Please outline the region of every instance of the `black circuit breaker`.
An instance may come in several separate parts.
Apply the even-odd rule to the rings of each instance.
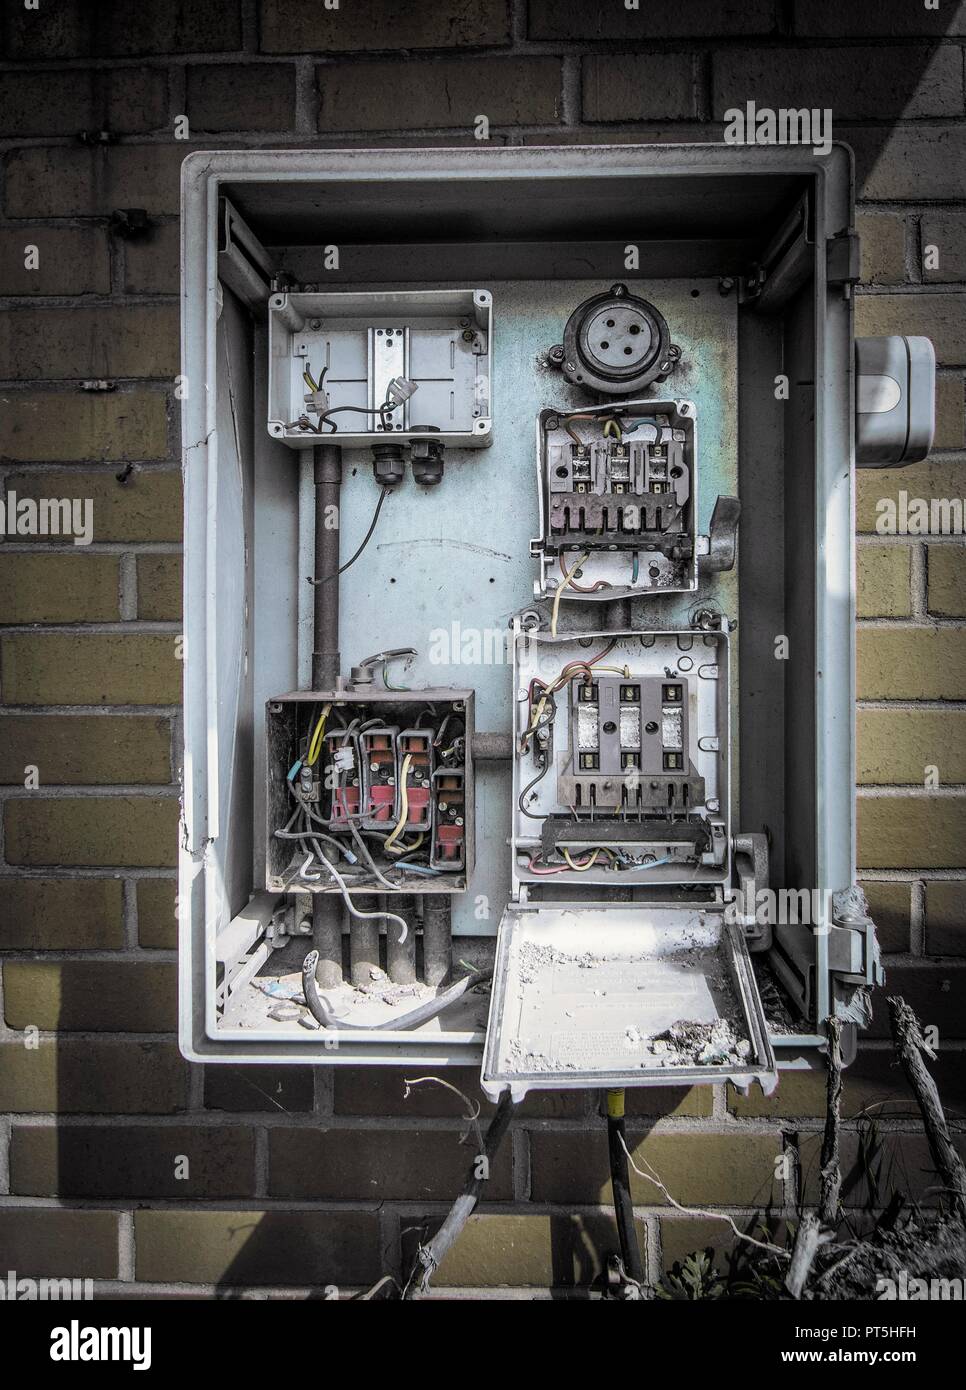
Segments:
[[[570,683],[570,757],[567,770],[559,776],[559,801],[580,810],[685,812],[704,801],[704,782],[690,762],[689,747],[688,680],[647,677],[630,680],[611,675],[595,675],[590,679],[577,679]]]

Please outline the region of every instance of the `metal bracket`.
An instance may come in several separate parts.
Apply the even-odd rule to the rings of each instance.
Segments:
[[[260,310],[268,300],[275,271],[268,254],[226,197],[219,198],[218,276],[220,280],[253,310]]]
[[[759,922],[755,909],[758,890],[769,887],[769,853],[767,836],[762,832],[737,834],[733,841],[734,860],[741,902],[745,909],[739,919],[750,951],[764,951],[772,945],[772,923],[770,919],[763,923]]]
[[[850,231],[830,239],[826,244],[826,278],[829,285],[854,285],[860,280],[860,261],[861,255],[860,238],[856,232]]]
[[[712,515],[707,551],[700,554],[700,567],[703,573],[718,573],[731,570],[735,565],[738,524],[741,508],[740,500],[736,497],[718,496]]]

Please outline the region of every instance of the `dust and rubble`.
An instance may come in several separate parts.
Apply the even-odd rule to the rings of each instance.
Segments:
[[[753,1058],[753,1048],[735,994],[730,971],[721,950],[700,939],[689,940],[656,958],[651,951],[597,952],[590,950],[569,951],[555,945],[525,939],[514,942],[511,948],[511,971],[516,986],[522,988],[539,1014],[541,997],[552,994],[554,974],[560,969],[589,972],[585,987],[567,980],[566,989],[574,988],[599,1001],[614,1014],[592,1035],[578,1028],[562,1035],[551,1026],[537,1027],[528,1035],[527,1027],[506,1042],[502,1060],[508,1071],[533,1074],[584,1072],[596,1048],[602,1048],[623,1071],[748,1065]],[[656,1031],[646,1028],[636,1010],[631,1018],[620,1019],[622,1003],[635,1010],[629,993],[638,992],[646,1006],[649,992],[667,993],[667,970],[699,973],[714,1001],[717,1016],[710,1020],[681,1018]],[[656,960],[664,970],[662,974],[634,977],[633,969],[614,989],[614,970]],[[575,1020],[574,1008],[561,1009],[562,1018]]]
[[[783,991],[767,963],[758,955],[751,960],[762,1003],[763,1012],[770,1032],[777,1035],[797,1033],[801,1030],[802,1025],[796,1023]]]
[[[646,1043],[658,1066],[696,1066],[733,1064],[740,1065],[748,1062],[752,1051],[750,1041],[739,1034],[731,1020],[727,1018],[720,1018],[708,1024],[681,1020],[674,1023]]]
[[[240,1028],[257,1028],[263,1026],[265,1018],[280,1024],[299,1023],[306,1027],[317,1026],[308,1008],[303,994],[301,971],[279,976],[256,976],[250,983],[255,996],[247,996],[253,1002],[261,994],[272,1004],[267,1011],[260,1007],[246,1007],[241,1000],[236,1000],[234,1023]],[[351,1017],[356,1010],[372,1004],[405,1011],[438,993],[434,987],[420,983],[394,984],[380,967],[372,966],[369,972],[369,980],[359,987],[346,983],[323,993],[330,1006],[342,1017]]]

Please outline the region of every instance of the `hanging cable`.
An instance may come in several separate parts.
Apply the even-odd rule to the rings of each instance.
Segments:
[[[559,608],[562,595],[581,566],[589,557],[589,552],[585,552],[577,561],[558,585],[555,594],[552,610],[550,631],[553,638],[557,637],[557,624],[559,613]]]
[[[408,1031],[435,1017],[477,985],[492,979],[492,970],[473,971],[455,984],[402,1016],[391,1018],[377,1024],[354,1024],[343,1021],[330,1012],[321,999],[315,976],[319,953],[313,949],[305,958],[302,968],[303,991],[306,1003],[313,1016],[323,1027],[339,1031],[377,1031],[388,1029],[395,1031]]]
[[[382,488],[370,525],[362,542],[351,558],[331,574],[320,577],[309,577],[308,582],[313,585],[318,585],[326,583],[344,573],[359,557],[363,552],[368,544],[376,527],[383,504],[391,488],[387,485]]]
[[[624,1109],[625,1096],[623,1088],[606,1091],[606,1110],[610,1169],[613,1199],[620,1247],[625,1271],[630,1280],[641,1286],[644,1282],[644,1273],[634,1216],[632,1196],[630,1191],[625,1132]]]

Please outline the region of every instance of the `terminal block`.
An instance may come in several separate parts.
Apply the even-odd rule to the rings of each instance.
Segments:
[[[596,598],[601,601],[634,593],[693,591],[697,586],[697,538],[695,529],[696,467],[695,411],[692,402],[625,402],[569,415],[546,409],[539,416],[539,475],[541,534],[530,546],[540,563],[537,596],[553,594],[562,585],[564,599]]]
[[[349,889],[429,893],[464,891],[474,861],[473,770],[471,751],[474,700],[472,690],[384,691],[369,688],[331,692],[299,692],[267,702],[267,889],[295,892],[339,891],[336,873]]]
[[[592,884],[638,888],[684,885],[722,888],[730,878],[729,745],[730,711],[728,633],[724,630],[605,634],[579,639],[520,632],[515,643],[516,683],[522,694],[518,705],[516,752],[515,870],[519,883]]]

